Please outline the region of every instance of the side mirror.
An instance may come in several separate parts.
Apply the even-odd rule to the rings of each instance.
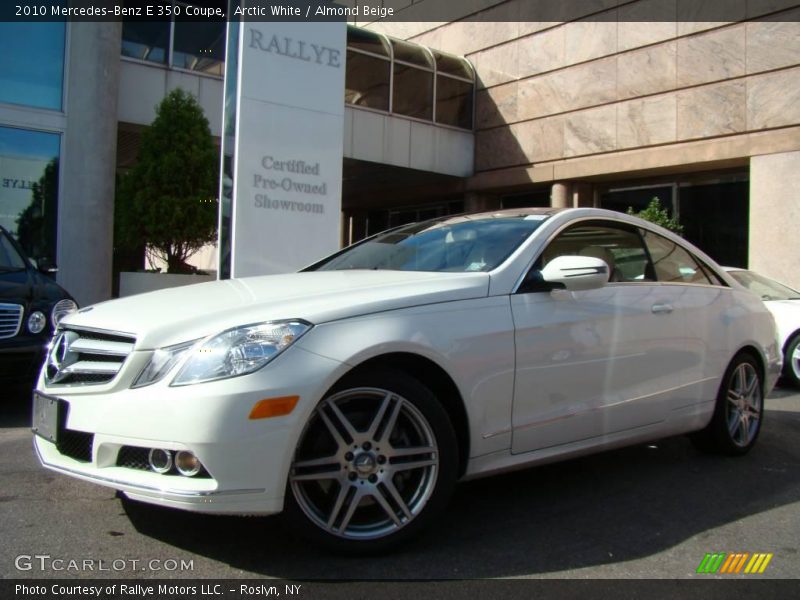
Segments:
[[[608,281],[610,273],[607,263],[601,259],[588,256],[576,256],[566,255],[553,258],[541,271],[542,278],[545,282],[560,284],[567,290],[576,291],[596,289],[605,285]]]
[[[39,272],[48,275],[52,275],[58,272],[58,268],[49,257],[41,257],[33,261]]]

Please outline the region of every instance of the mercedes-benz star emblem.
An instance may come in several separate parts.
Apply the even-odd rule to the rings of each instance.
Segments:
[[[71,351],[71,346],[79,337],[78,333],[71,331],[64,331],[57,335],[52,344],[49,354],[45,373],[49,381],[56,384],[66,378],[69,374],[68,367],[78,361],[78,353]]]

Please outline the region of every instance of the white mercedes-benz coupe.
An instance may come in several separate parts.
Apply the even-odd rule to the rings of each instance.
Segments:
[[[663,229],[626,215],[595,209],[525,209],[439,218],[390,230],[345,249],[297,273],[218,281],[135,296],[90,306],[61,320],[34,393],[34,448],[45,468],[120,490],[131,499],[199,512],[266,515],[283,511],[310,535],[344,550],[378,550],[408,538],[427,525],[442,511],[457,481],[689,432],[700,449],[738,455],[749,451],[758,438],[766,397],[782,368],[774,321],[759,298],[738,284],[705,254]]]

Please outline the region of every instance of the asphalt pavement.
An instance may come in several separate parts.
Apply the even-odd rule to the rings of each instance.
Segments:
[[[800,392],[778,387],[767,400],[764,427],[757,447],[743,458],[700,455],[684,436],[570,461],[460,484],[447,512],[427,534],[390,555],[358,558],[335,556],[302,540],[278,518],[201,516],[122,500],[111,490],[46,471],[39,466],[32,449],[27,393],[3,399],[0,413],[0,578],[241,578],[397,580],[512,578],[726,578],[722,575],[697,575],[696,570],[706,553],[724,552],[773,553],[770,564],[760,578],[800,578]]]

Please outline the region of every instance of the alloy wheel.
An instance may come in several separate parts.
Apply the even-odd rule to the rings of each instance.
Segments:
[[[433,429],[421,411],[403,396],[389,390],[369,387],[346,389],[329,397],[319,404],[301,435],[290,474],[290,486],[295,499],[302,511],[318,528],[337,537],[354,540],[369,540],[389,536],[410,523],[424,508],[435,488],[439,469],[439,453]]]
[[[730,378],[727,392],[726,415],[726,421],[730,437],[734,444],[743,448],[748,446],[758,433],[762,407],[762,393],[759,377],[753,365],[748,362],[743,362],[736,367]]]

